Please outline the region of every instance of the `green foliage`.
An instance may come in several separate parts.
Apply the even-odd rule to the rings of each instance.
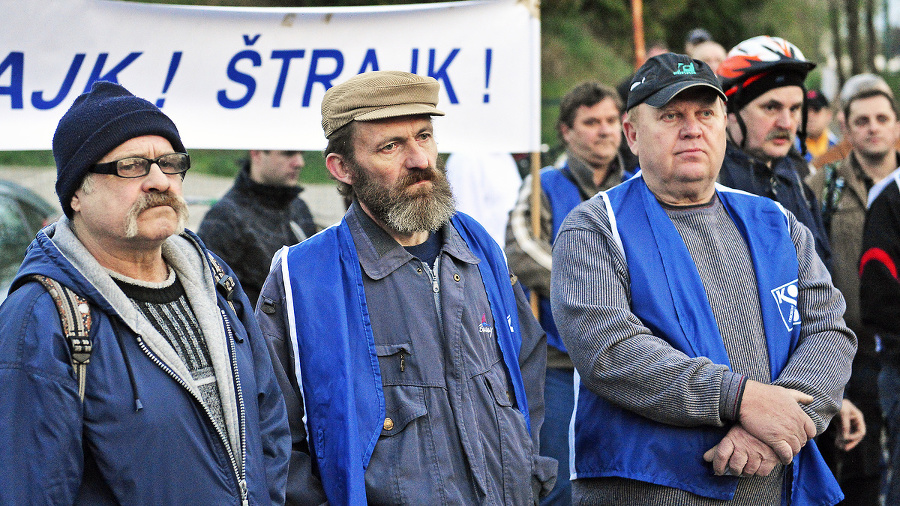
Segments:
[[[541,80],[542,84],[541,131],[542,142],[552,147],[559,143],[555,128],[560,98],[578,83],[589,80],[595,80],[614,86],[631,74],[633,67],[629,60],[618,53],[595,34],[591,26],[577,17],[565,15],[542,15],[542,31]]]
[[[47,150],[43,151],[0,151],[0,165],[15,166],[51,167],[56,165],[51,151]]]

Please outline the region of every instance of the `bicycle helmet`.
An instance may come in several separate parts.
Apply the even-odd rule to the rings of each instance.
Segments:
[[[802,52],[793,44],[779,37],[765,36],[758,36],[743,41],[733,48],[717,70],[722,85],[728,99],[728,111],[736,113],[750,102],[771,89],[787,86],[799,86],[806,93],[804,82],[807,74],[817,65],[806,60]],[[801,125],[797,133],[801,140],[801,148],[805,153],[805,147],[807,107],[804,99]],[[742,146],[746,140],[746,127],[740,115],[735,114],[743,135]]]

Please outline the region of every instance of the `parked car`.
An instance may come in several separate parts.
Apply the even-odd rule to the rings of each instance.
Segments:
[[[56,208],[31,190],[10,181],[0,180],[0,303],[6,298],[9,287],[24,257],[26,249],[41,228],[54,220],[61,213]]]

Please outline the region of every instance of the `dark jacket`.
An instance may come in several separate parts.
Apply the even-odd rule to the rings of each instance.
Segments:
[[[815,240],[816,250],[828,270],[832,270],[831,248],[825,229],[822,223],[820,206],[814,194],[802,180],[800,175],[806,163],[798,153],[791,152],[788,156],[773,160],[771,168],[751,157],[729,141],[727,145],[725,157],[717,182],[729,187],[769,198],[778,202],[811,231]]]
[[[895,365],[900,364],[900,300],[900,281],[898,281],[898,265],[900,265],[900,193],[897,180],[900,176],[900,168],[888,177],[889,182],[871,203],[866,216],[863,234],[862,255],[860,263],[860,305],[862,322],[877,334],[882,347],[883,355]]]
[[[6,483],[0,488],[0,504],[240,504],[244,489],[250,505],[283,502],[290,442],[284,403],[263,338],[246,297],[238,290],[231,306],[217,290],[209,260],[200,241],[190,233],[168,239],[162,249],[167,262],[179,277],[204,336],[216,374],[228,434],[220,434],[200,399],[200,394],[185,364],[70,231],[66,217],[38,234],[0,311],[0,412],[5,420],[0,427],[0,474]],[[26,277],[32,274],[48,275],[89,300],[93,349],[87,369],[85,399],[81,402],[55,302],[41,284]],[[233,274],[224,262],[220,264],[228,276]]]
[[[290,187],[263,185],[252,181],[249,176],[249,163],[245,162],[232,187],[205,215],[197,232],[209,249],[232,266],[250,301],[255,306],[264,281],[268,273],[274,253],[283,246],[296,244],[317,232],[309,207],[299,196],[303,189],[298,186]]]

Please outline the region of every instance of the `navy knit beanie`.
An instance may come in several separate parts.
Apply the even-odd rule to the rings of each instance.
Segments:
[[[176,152],[186,152],[176,127],[169,117],[153,104],[132,94],[121,85],[110,82],[101,81],[94,83],[90,92],[80,95],[59,122],[53,138],[52,148],[57,168],[56,192],[65,215],[72,218],[71,198],[80,186],[89,169],[112,150],[130,139],[146,135],[158,135],[167,139]]]

